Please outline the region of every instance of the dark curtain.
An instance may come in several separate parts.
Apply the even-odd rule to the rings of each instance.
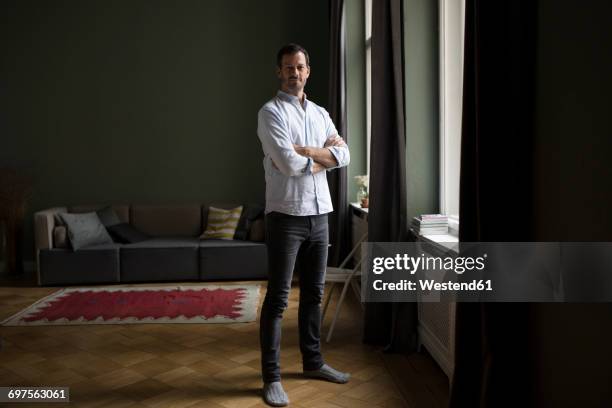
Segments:
[[[369,242],[405,241],[407,237],[405,155],[406,149],[404,99],[402,5],[402,0],[374,0],[372,7],[372,121],[370,155],[370,201],[368,221]],[[401,351],[406,352],[414,350],[416,343],[416,303],[367,303],[365,311],[364,332],[364,342],[371,344],[386,345],[388,351]]]
[[[346,105],[346,82],[344,8],[344,0],[330,0],[330,67],[329,90],[329,113],[339,133],[348,144]],[[349,220],[347,190],[347,168],[343,167],[327,173],[334,210],[329,219],[331,250],[329,256],[328,264],[335,266],[339,265],[346,256],[350,250]]]
[[[530,0],[466,0],[464,77],[460,189],[460,242],[476,242],[533,241],[533,149],[535,92],[536,32],[537,2]],[[505,303],[458,303],[456,320],[455,368],[449,407],[529,407],[532,380],[527,373],[530,362],[528,340],[530,305]]]

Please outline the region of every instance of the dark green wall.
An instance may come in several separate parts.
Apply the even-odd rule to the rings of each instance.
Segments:
[[[405,0],[404,7],[405,84],[407,203],[408,220],[417,215],[439,211],[439,114],[438,19],[438,10],[437,3],[426,0]],[[349,168],[349,201],[355,201],[357,188],[353,176],[366,173],[366,133],[365,46],[365,10],[363,1],[348,1],[346,5],[347,71],[347,104],[349,143],[351,150],[351,162]]]
[[[415,216],[426,213],[437,213],[439,209],[439,85],[439,62],[438,11],[437,2],[426,0],[404,0],[404,42],[405,56],[404,67],[405,83],[406,165],[407,201],[407,217],[408,223]]]
[[[348,170],[348,202],[356,202],[357,185],[353,176],[366,174],[367,170],[366,155],[366,94],[365,49],[365,10],[364,1],[349,1],[345,2],[346,24],[346,65],[347,87],[347,128],[351,159]]]
[[[30,207],[32,211],[56,205],[111,202],[196,202],[207,200],[264,201],[264,183],[261,148],[256,135],[256,114],[261,105],[274,95],[277,85],[274,73],[276,50],[288,41],[301,42],[311,53],[312,72],[307,89],[308,97],[326,107],[328,90],[328,2],[321,0],[307,3],[287,0],[125,1],[40,1],[0,2],[0,47],[2,54],[0,73],[1,166],[13,166],[34,176],[36,184]],[[27,222],[26,258],[31,258],[31,221]]]

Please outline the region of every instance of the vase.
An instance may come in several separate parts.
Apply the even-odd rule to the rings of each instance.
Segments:
[[[367,200],[368,196],[368,194],[367,190],[365,186],[360,186],[357,193],[357,201],[363,208],[367,207],[367,202],[366,202],[366,206],[363,205],[365,199],[366,200]]]

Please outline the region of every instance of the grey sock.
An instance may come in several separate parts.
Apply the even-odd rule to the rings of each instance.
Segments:
[[[341,372],[333,368],[326,364],[325,363],[322,367],[317,370],[304,370],[304,374],[306,377],[323,379],[331,382],[343,384],[348,382],[351,374]]]
[[[281,382],[272,382],[270,383],[264,383],[263,390],[263,398],[266,403],[271,406],[278,407],[282,407],[288,405],[289,403],[288,397],[282,386]]]

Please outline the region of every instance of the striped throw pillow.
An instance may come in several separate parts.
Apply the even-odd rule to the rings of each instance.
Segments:
[[[209,207],[207,227],[203,234],[199,237],[202,239],[215,239],[232,240],[233,238],[239,222],[243,208],[242,206],[229,210],[227,210],[214,207]]]

